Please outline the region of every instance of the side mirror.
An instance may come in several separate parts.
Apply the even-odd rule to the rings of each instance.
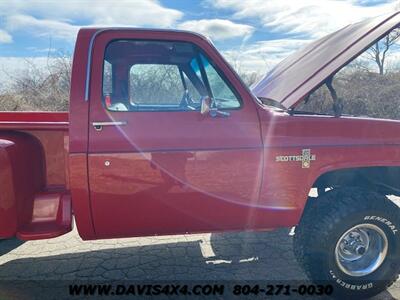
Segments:
[[[205,96],[201,98],[201,107],[200,111],[202,115],[205,115],[210,113],[211,109],[211,98],[209,96]]]
[[[202,115],[206,115],[206,114],[214,118],[215,117],[219,116],[222,117],[226,117],[230,116],[230,113],[228,112],[218,110],[218,108],[212,103],[212,99],[208,96],[204,96],[201,100],[201,107],[200,111]]]

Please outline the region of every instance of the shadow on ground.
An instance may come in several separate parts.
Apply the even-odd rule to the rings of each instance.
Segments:
[[[22,245],[24,242],[20,240],[13,238],[15,239],[4,240],[0,240],[0,256],[6,254]]]
[[[263,279],[272,280],[301,279],[305,278],[302,272],[295,263],[291,248],[291,239],[287,237],[287,229],[269,233],[232,233],[212,235],[211,253],[204,254],[204,249],[209,248],[208,241],[203,240],[161,244],[109,249],[74,253],[53,256],[15,259],[0,266],[0,279],[107,279],[143,279],[166,280],[207,280],[222,279],[226,280],[245,279]],[[18,245],[14,240],[0,242],[0,249],[10,248]]]
[[[213,235],[211,239],[212,247],[204,240],[173,243],[166,242],[161,244],[130,247],[123,247],[42,257],[28,258],[18,258],[7,262],[0,266],[0,299],[44,299],[43,295],[54,293],[50,298],[57,299],[68,299],[68,283],[77,282],[99,280],[110,282],[124,281],[124,283],[132,283],[136,280],[140,281],[153,280],[170,282],[175,281],[206,281],[210,282],[225,280],[255,280],[275,283],[304,281],[306,278],[294,259],[292,252],[292,242],[287,230],[279,230],[274,232],[244,233],[230,233]],[[14,240],[0,242],[0,254],[20,245]],[[385,292],[373,299],[394,299],[389,292]],[[205,299],[216,299],[209,297]]]

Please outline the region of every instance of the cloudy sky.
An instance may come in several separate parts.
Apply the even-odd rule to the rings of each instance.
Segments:
[[[199,0],[122,0],[115,1],[105,0],[70,0],[66,1],[56,0],[0,0],[0,68],[9,70],[21,67],[21,63],[28,57],[35,57],[36,62],[43,62],[49,54],[60,52],[72,54],[77,30],[85,26],[115,26],[177,28],[199,32],[210,37],[221,52],[232,62],[242,69],[247,70],[263,71],[306,43],[353,22],[373,16],[393,11],[400,6],[398,1],[392,0]]]

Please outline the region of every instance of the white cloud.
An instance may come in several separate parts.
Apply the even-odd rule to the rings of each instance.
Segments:
[[[21,72],[34,65],[35,66],[39,68],[43,68],[43,67],[47,66],[49,60],[53,59],[46,56],[38,57],[1,57],[0,55],[0,72],[7,73],[10,71],[13,72],[8,75],[12,76],[14,71],[15,72]]]
[[[0,44],[3,43],[12,43],[13,40],[11,35],[7,32],[4,30],[0,29]]]
[[[188,21],[181,23],[178,27],[182,29],[189,30],[201,33],[209,37],[214,40],[223,40],[240,37],[246,38],[250,37],[254,30],[254,27],[245,24],[241,24],[235,23],[229,20],[219,19],[203,19],[201,20],[194,20]]]
[[[15,78],[18,78],[27,72],[33,72],[36,70],[46,70],[53,60],[53,58],[44,56],[40,57],[0,57],[0,79],[1,77],[0,86],[0,92],[4,89],[9,88],[11,84],[15,82]]]
[[[105,0],[56,1],[52,0],[33,0],[29,1],[23,0],[14,0],[12,4],[3,2],[0,6],[0,14],[9,15],[10,13],[15,14],[26,14],[36,16],[40,16],[44,19],[57,20],[70,23],[73,20],[80,20],[87,24],[123,24],[133,26],[141,26],[145,25],[160,26],[170,26],[182,17],[183,13],[177,10],[163,7],[157,0],[121,0],[117,1]]]
[[[23,15],[20,14],[16,15],[8,16],[7,21],[6,28],[10,31],[25,30],[23,31],[28,32],[37,36],[50,36],[61,39],[72,40],[76,37],[76,34],[79,29],[79,26],[75,26],[67,23],[54,20],[42,19],[38,19],[34,17],[27,15]]]
[[[310,40],[300,39],[275,39],[277,40],[261,41],[254,44],[242,47],[239,49],[234,49],[222,52],[223,54],[228,61],[234,66],[234,68],[240,72],[255,72],[260,74],[264,74],[275,65],[290,54],[307,44]]]
[[[301,1],[261,0],[207,0],[207,3],[215,8],[222,9],[228,9],[233,11],[233,18],[239,19],[254,18],[258,19],[264,27],[273,32],[298,34],[309,37],[316,38],[338,29],[346,25],[366,18],[393,11],[395,11],[395,2],[393,1],[372,6],[362,6],[358,2],[351,0],[336,1],[334,0],[305,0]]]
[[[277,40],[262,41],[258,42],[251,46],[249,48],[248,52],[254,54],[262,53],[276,56],[280,57],[281,56],[286,56],[290,53],[298,49],[303,46],[309,42],[309,40],[303,39],[275,39]]]
[[[49,47],[45,48],[41,48],[33,46],[30,46],[25,49],[32,52],[41,53],[46,53],[48,54],[57,52],[57,49],[51,48]]]
[[[155,27],[172,27],[184,14],[177,10],[163,7],[157,0],[129,0],[109,1],[103,0],[61,1],[37,0],[28,1],[22,0],[16,0],[11,4],[4,1],[0,1],[0,15],[7,30],[11,32],[20,30],[27,31],[38,36],[50,36],[59,39],[73,40],[79,27],[86,26],[129,26],[136,27],[140,26]]]
[[[286,57],[315,39],[339,29],[351,23],[370,17],[394,11],[396,3],[389,1],[385,3],[375,1],[374,6],[362,6],[368,4],[366,0],[344,0],[340,1],[330,0],[305,0],[301,1],[261,0],[204,0],[210,7],[232,12],[232,20],[244,20],[251,19],[252,23],[258,21],[265,31],[274,33],[282,38],[278,39],[261,41],[251,45],[243,46],[238,49],[233,49],[223,52],[224,56],[241,72],[256,72],[262,74]]]

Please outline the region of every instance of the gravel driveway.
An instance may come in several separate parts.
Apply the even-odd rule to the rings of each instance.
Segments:
[[[250,279],[270,281],[275,280],[305,280],[304,275],[294,259],[292,252],[292,239],[288,234],[288,230],[280,230],[271,232],[249,233],[230,233],[214,235],[211,239],[215,249],[210,245],[210,234],[105,240],[88,242],[82,242],[75,230],[65,236],[49,240],[33,241],[22,243],[16,240],[9,240],[0,242],[0,280],[0,299],[15,299],[22,298],[20,293],[15,291],[11,292],[1,287],[1,280],[17,280],[25,285],[25,280],[41,280],[43,286],[54,284],[52,280],[91,280],[95,279],[104,280],[201,280],[246,280]],[[389,291],[381,294],[373,299],[400,299],[400,285],[398,281]],[[28,299],[25,291],[23,298]]]

